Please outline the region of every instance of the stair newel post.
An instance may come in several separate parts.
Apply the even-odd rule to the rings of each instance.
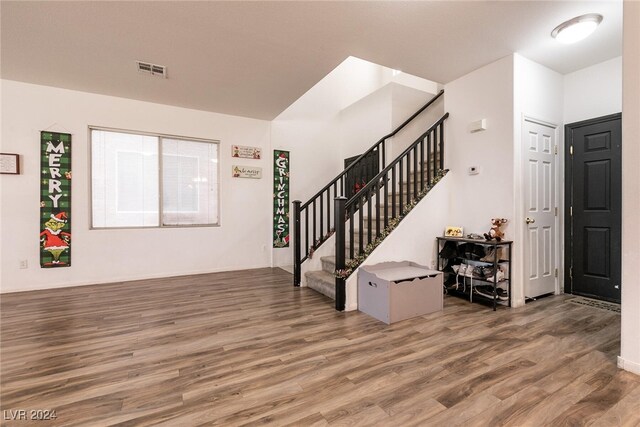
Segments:
[[[300,221],[301,209],[301,201],[296,199],[293,203],[294,225],[293,241],[294,243],[293,250],[294,248],[294,286],[300,286],[301,276],[301,243],[300,239],[301,233],[300,229],[301,227]]]
[[[336,197],[334,201],[335,241],[336,245],[335,256],[335,265],[336,271],[345,269],[346,265],[345,254],[345,238],[346,240],[345,215],[346,212],[345,207],[347,201],[347,197]],[[346,299],[345,284],[345,278],[336,277],[335,282],[335,308],[339,311],[344,311]]]
[[[441,122],[438,127],[439,133],[438,131],[439,139],[439,150],[440,154],[439,163],[439,168],[440,170],[444,169],[444,146],[443,123]]]

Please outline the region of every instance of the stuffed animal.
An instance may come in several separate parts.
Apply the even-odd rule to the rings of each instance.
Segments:
[[[501,231],[500,228],[502,225],[508,222],[508,220],[503,218],[493,218],[491,220],[492,226],[489,232],[484,234],[484,236],[487,241],[494,240],[500,242],[504,236],[504,232]]]

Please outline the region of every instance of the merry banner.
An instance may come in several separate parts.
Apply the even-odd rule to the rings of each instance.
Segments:
[[[288,247],[290,238],[289,231],[289,182],[290,160],[290,153],[287,151],[274,150],[274,192],[273,197],[274,223],[273,248],[281,248]]]
[[[67,267],[71,265],[71,134],[42,131],[41,136],[41,143],[40,230],[40,264],[42,268]]]

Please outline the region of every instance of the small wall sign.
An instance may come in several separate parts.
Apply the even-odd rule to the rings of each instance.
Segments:
[[[261,159],[261,147],[244,146],[234,145],[232,147],[232,157],[238,158]]]
[[[237,165],[232,165],[232,178],[240,178],[261,179],[262,177],[262,168],[258,167]]]
[[[0,153],[0,174],[20,174],[19,159],[19,154],[4,153]]]
[[[463,227],[449,226],[447,226],[445,230],[445,234],[443,234],[447,237],[463,237]]]

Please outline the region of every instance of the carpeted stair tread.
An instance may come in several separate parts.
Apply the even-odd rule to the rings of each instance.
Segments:
[[[329,273],[325,271],[312,271],[305,274],[307,282],[307,286],[312,289],[332,299],[335,299],[335,279],[334,275]]]
[[[322,266],[324,271],[330,274],[333,274],[335,270],[335,256],[331,255],[332,256],[327,256],[321,257]],[[348,257],[346,260],[345,258],[345,263],[349,262],[350,260]]]

